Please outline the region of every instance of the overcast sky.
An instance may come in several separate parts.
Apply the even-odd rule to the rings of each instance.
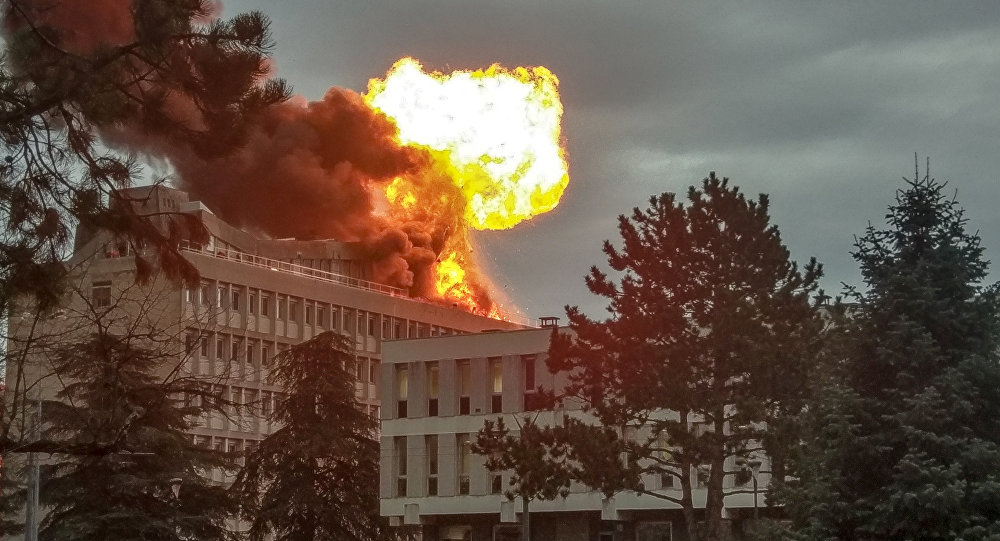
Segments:
[[[382,76],[397,58],[410,54],[438,71],[491,65],[545,65],[560,77],[571,181],[558,209],[508,231],[479,233],[480,251],[499,291],[529,316],[564,315],[563,306],[571,303],[599,316],[605,303],[588,292],[582,279],[592,264],[604,262],[601,241],[616,238],[616,217],[661,191],[682,192],[714,170],[751,194],[770,193],[773,218],[797,261],[816,256],[825,266],[827,292],[839,293],[841,281],[857,285],[861,279],[848,252],[869,221],[880,224],[902,176],[913,177],[913,153],[931,157],[931,175],[948,182],[967,211],[971,229],[981,231],[988,259],[1000,258],[1000,219],[995,209],[1000,190],[1000,2],[753,2],[715,2],[427,1],[362,1],[298,0],[282,3],[259,0],[225,0],[223,16],[250,9],[265,11],[273,21],[277,75],[289,80],[297,93],[316,100],[332,85],[363,91],[369,78]]]

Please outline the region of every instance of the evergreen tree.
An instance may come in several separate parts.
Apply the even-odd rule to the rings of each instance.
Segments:
[[[713,173],[700,186],[689,188],[686,206],[670,193],[652,197],[649,208],[618,219],[623,246],[620,250],[607,241],[604,246],[611,268],[622,275],[618,284],[594,266],[586,282],[592,292],[609,300],[610,319],[593,321],[575,308],[567,308],[572,335],[554,333],[548,361],[549,370],[569,373],[568,396],[581,401],[603,426],[572,420],[559,430],[570,445],[570,458],[583,467],[577,477],[608,495],[623,489],[643,491],[681,506],[690,539],[721,539],[725,477],[734,473],[734,459],[758,453],[765,423],[778,420],[801,394],[821,324],[810,298],[822,269],[813,259],[801,272],[781,242],[777,227],[769,223],[767,196],[752,201]],[[643,473],[675,479],[680,490],[651,491],[639,483]],[[699,528],[692,493],[700,479],[708,490],[705,527]]]
[[[568,456],[564,438],[557,438],[557,432],[548,427],[538,425],[530,415],[519,420],[516,435],[508,429],[502,417],[495,421],[487,420],[472,445],[472,451],[487,458],[484,466],[496,475],[504,471],[511,471],[511,477],[504,495],[512,501],[520,498],[524,517],[522,541],[530,539],[529,502],[536,499],[551,500],[558,496],[567,496],[576,468],[567,460]]]
[[[286,99],[288,91],[280,80],[267,80],[270,43],[267,19],[257,11],[209,22],[215,3],[204,0],[151,0],[91,3],[6,0],[3,6],[4,51],[0,59],[0,213],[0,312],[19,294],[31,295],[45,308],[58,302],[66,269],[62,266],[73,227],[111,230],[135,251],[144,246],[148,254],[135,258],[139,279],[148,277],[155,263],[175,278],[194,279],[195,271],[176,251],[177,241],[189,235],[203,241],[205,232],[198,223],[180,214],[155,218],[138,213],[119,191],[141,177],[136,160],[126,151],[118,151],[123,140],[137,137],[178,142],[201,154],[223,154],[239,146],[246,122],[263,108]],[[156,219],[171,222],[170,228],[155,228]]]
[[[945,186],[926,175],[906,182],[886,216],[888,228],[869,227],[855,245],[854,257],[858,261],[867,290],[849,289],[850,305],[837,317],[838,334],[825,358],[824,376],[807,415],[810,430],[797,468],[801,484],[787,493],[788,507],[803,537],[814,539],[1000,539],[1000,377],[997,339],[1000,321],[997,286],[984,284],[988,268],[978,236],[966,232],[967,219],[957,201],[944,193]]]
[[[273,533],[275,541],[365,541],[387,538],[378,510],[378,447],[375,422],[357,406],[355,392],[355,379],[345,367],[356,360],[351,345],[344,336],[331,331],[323,333],[278,355],[270,372],[270,381],[288,393],[268,418],[282,426],[262,441],[259,447],[247,457],[246,467],[238,474],[233,489],[243,504],[243,513],[251,520],[250,539],[261,540]]]
[[[139,342],[143,339],[101,332],[57,351],[54,367],[65,383],[56,400],[42,402],[43,429],[47,440],[63,442],[67,448],[88,448],[100,450],[91,455],[55,455],[43,465],[40,496],[46,512],[39,531],[40,539],[53,541],[142,539],[171,541],[189,539],[219,540],[228,538],[224,520],[236,510],[225,489],[204,477],[211,469],[231,466],[229,460],[209,448],[195,446],[189,433],[193,417],[219,405],[203,387],[182,378],[162,378],[164,364],[173,358]]]

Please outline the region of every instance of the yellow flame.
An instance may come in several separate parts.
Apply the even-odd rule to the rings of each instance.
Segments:
[[[562,106],[559,98],[557,77],[545,67],[507,69],[495,64],[485,70],[425,73],[420,63],[411,57],[398,60],[384,79],[371,79],[364,97],[367,104],[395,121],[402,144],[429,149],[439,169],[445,170],[465,198],[465,221],[475,229],[508,229],[522,221],[555,208],[569,180],[565,154],[560,144]],[[388,199],[404,206],[414,206],[416,199],[406,199],[406,191],[394,181],[387,189]]]

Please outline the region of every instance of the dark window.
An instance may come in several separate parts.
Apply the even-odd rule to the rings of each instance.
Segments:
[[[234,311],[240,311],[240,299],[242,295],[242,292],[234,288],[231,293],[231,301],[230,308]]]
[[[521,357],[523,367],[524,379],[524,391],[534,391],[536,386],[535,379],[535,363],[536,359],[534,355],[526,355]]]
[[[502,494],[502,476],[498,474],[492,474],[491,479],[491,494]]]
[[[93,282],[91,293],[92,302],[95,308],[103,308],[111,306],[112,302],[111,287],[111,281]]]
[[[439,364],[436,362],[427,362],[427,381],[428,405],[428,416],[438,416],[439,375]]]

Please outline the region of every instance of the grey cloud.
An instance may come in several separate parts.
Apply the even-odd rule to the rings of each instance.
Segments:
[[[278,7],[262,0],[228,0],[226,12],[257,8],[273,17],[278,69],[301,93],[317,98],[332,84],[362,90],[368,78],[381,75],[398,56],[413,55],[435,69],[483,66],[495,61],[510,65],[544,64],[561,79],[572,180],[558,211],[508,232],[481,232],[482,254],[495,268],[499,287],[531,315],[553,314],[565,304],[578,304],[597,315],[605,303],[587,294],[582,278],[591,264],[603,262],[600,241],[616,236],[615,217],[660,191],[682,191],[713,170],[730,177],[748,193],[770,192],[773,215],[797,260],[816,255],[828,268],[827,289],[836,294],[842,281],[858,283],[858,274],[849,254],[853,238],[871,221],[879,225],[902,175],[912,176],[913,152],[931,156],[934,176],[950,180],[970,218],[970,227],[982,231],[988,257],[1000,258],[1000,215],[994,208],[1000,198],[998,143],[1000,132],[1000,3],[767,1],[750,3],[725,2],[463,1],[353,2],[299,1]]]

